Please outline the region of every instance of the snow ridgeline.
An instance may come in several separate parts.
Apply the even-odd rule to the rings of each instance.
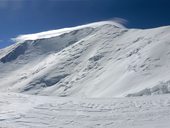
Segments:
[[[63,97],[77,97],[100,98],[122,97],[138,92],[147,88],[151,88],[159,84],[160,81],[169,81],[170,71],[169,73],[170,61],[170,26],[143,30],[137,29],[128,29],[112,22],[100,22],[98,23],[90,24],[76,27],[51,31],[35,34],[23,35],[16,38],[17,43],[0,50],[0,91],[5,92],[15,92],[38,95],[53,95]]]
[[[54,37],[59,36],[63,34],[69,33],[73,31],[80,30],[86,28],[94,28],[92,29],[103,26],[104,25],[110,25],[120,28],[125,28],[124,26],[116,22],[112,21],[100,21],[102,22],[97,22],[88,24],[75,27],[65,28],[60,29],[56,30],[52,30],[44,32],[42,32],[34,34],[19,35],[18,37],[12,39],[16,42],[22,42],[28,40],[32,40],[45,39]]]

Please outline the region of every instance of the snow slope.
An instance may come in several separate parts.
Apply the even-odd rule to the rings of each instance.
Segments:
[[[113,22],[99,22],[91,24],[76,27],[50,31],[36,34],[23,35],[16,38],[17,43],[4,49],[0,49],[0,92],[17,92],[40,95],[47,95],[79,97],[86,97],[90,98],[101,97],[115,97],[126,96],[140,91],[147,88],[151,88],[160,84],[160,82],[165,83],[170,80],[169,75],[170,77],[170,26],[143,30],[139,29],[127,29],[120,25]]]
[[[99,22],[76,27],[50,31],[35,34],[21,35],[14,39],[16,43],[6,48],[0,50],[0,128],[170,128],[170,93],[170,63],[170,26],[143,30],[139,29],[128,29],[116,23],[109,21],[105,22]],[[144,97],[130,97],[132,96],[142,96]],[[155,96],[157,94],[165,94]],[[122,98],[114,98],[116,97],[124,97]],[[145,95],[153,95],[151,96],[144,96]]]

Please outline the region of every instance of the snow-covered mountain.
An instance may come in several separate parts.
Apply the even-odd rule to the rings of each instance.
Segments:
[[[101,97],[112,97],[144,95],[161,94],[170,92],[170,26],[144,30],[138,29],[128,29],[119,24],[110,21],[106,21],[75,27],[27,35],[21,35],[15,39],[16,43],[6,48],[0,50],[0,92],[19,92],[31,94],[44,95],[69,96],[90,97],[88,98]]]

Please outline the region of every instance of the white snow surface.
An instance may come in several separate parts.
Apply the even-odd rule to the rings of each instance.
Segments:
[[[0,93],[0,127],[3,128],[170,128],[170,96],[168,95],[156,96],[132,98],[127,98],[101,99],[92,99],[66,98],[62,98],[47,96],[36,96],[26,95],[11,93]]]
[[[54,35],[47,38],[41,38],[41,34],[44,37],[44,32],[40,34],[34,34],[29,37],[28,35],[22,37],[26,37],[20,42],[6,48],[0,50],[0,92],[17,92],[40,95],[49,95],[75,97],[100,98],[120,97],[135,93],[147,88],[151,88],[160,84],[160,82],[165,83],[170,80],[170,38],[170,26],[143,30],[137,29],[128,29],[114,24],[110,22],[100,22],[68,29],[69,31],[65,32],[66,29],[56,30],[58,36]],[[58,35],[58,31],[63,33]]]
[[[170,52],[170,26],[144,30],[138,29],[128,29],[116,23],[109,21],[105,21],[76,27],[20,36],[15,39],[16,43],[6,48],[0,50],[0,128],[169,128],[170,126]]]

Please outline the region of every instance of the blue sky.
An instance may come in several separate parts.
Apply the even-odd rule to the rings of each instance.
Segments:
[[[149,28],[170,25],[170,0],[0,0],[0,48],[6,47],[12,43],[10,39],[16,37],[17,35],[33,33],[49,30],[72,26],[80,25],[92,22],[111,19],[116,18],[120,18],[125,19],[121,21],[127,21],[125,26],[131,28]]]

